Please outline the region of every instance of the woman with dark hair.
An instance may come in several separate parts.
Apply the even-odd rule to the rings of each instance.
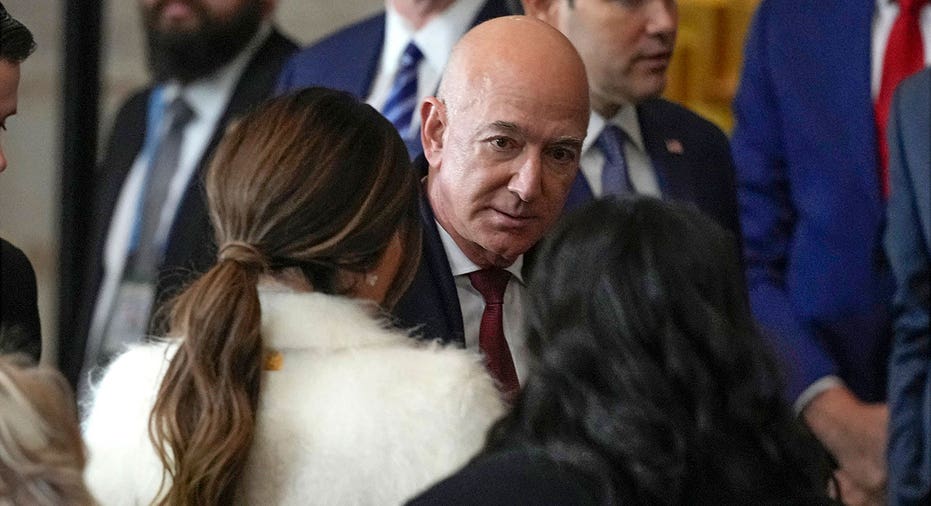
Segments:
[[[563,221],[545,242],[534,267],[527,302],[528,343],[533,357],[532,373],[512,412],[491,429],[485,455],[410,504],[814,504],[826,502],[829,470],[816,443],[802,428],[780,396],[779,376],[749,313],[734,237],[698,211],[650,198],[599,201]]]
[[[90,455],[87,483],[102,504],[397,504],[463,463],[481,447],[485,431],[502,410],[497,391],[476,357],[459,350],[418,343],[403,332],[390,330],[381,310],[390,308],[411,280],[418,260],[420,232],[416,208],[416,178],[399,135],[377,111],[342,92],[313,88],[270,101],[238,122],[225,136],[205,178],[208,204],[219,247],[218,262],[172,302],[169,335],[164,341],[130,349],[113,363],[99,385],[85,429]]]

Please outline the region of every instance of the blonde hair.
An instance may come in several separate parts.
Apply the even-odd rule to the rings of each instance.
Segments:
[[[59,372],[51,368],[26,366],[29,362],[25,356],[0,356],[0,506],[25,504],[36,505],[88,505],[95,504],[82,479],[85,462],[84,448],[79,427],[74,399],[68,383]]]

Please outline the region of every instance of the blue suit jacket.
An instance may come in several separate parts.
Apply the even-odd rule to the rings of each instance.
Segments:
[[[799,0],[791,2],[763,0],[746,39],[743,73],[734,106],[737,123],[731,141],[736,168],[749,292],[753,311],[784,360],[790,401],[818,378],[835,373],[863,400],[883,400],[885,393],[885,375],[890,334],[889,311],[893,284],[881,246],[884,208],[878,179],[876,137],[870,82],[872,0]]]
[[[653,99],[638,105],[637,110],[645,147],[657,175],[663,195],[668,199],[689,202],[716,220],[719,224],[732,232],[739,239],[740,233],[733,163],[727,138],[718,127],[684,107],[662,99]],[[566,209],[570,210],[590,201],[593,195],[584,175],[580,171],[567,198]],[[678,141],[682,153],[670,151],[666,141]]]
[[[277,88],[278,94],[293,89],[315,86],[321,86],[349,92],[361,100],[365,100],[368,96],[377,70],[384,40],[385,22],[385,14],[383,12],[342,29],[310,46],[293,56],[283,69],[279,78]],[[509,14],[504,0],[488,0],[480,10],[474,21],[473,26],[489,19]]]
[[[895,298],[895,335],[889,368],[889,480],[890,504],[915,505],[931,503],[931,336],[929,316],[931,309],[931,187],[931,68],[901,83],[890,112],[888,136],[890,152],[891,191],[885,240],[886,249],[898,286]]]

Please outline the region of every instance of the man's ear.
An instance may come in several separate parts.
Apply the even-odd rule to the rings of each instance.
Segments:
[[[446,113],[446,106],[442,101],[435,97],[426,97],[421,105],[421,139],[424,150],[424,155],[426,159],[431,167],[439,165],[441,161],[447,120]]]
[[[558,7],[557,3],[565,0],[521,0],[524,11],[527,16],[534,17],[551,25],[556,27],[556,19],[555,14]]]

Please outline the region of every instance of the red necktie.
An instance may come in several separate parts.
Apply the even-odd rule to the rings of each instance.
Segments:
[[[500,389],[508,398],[518,391],[519,385],[516,372],[510,351],[504,335],[503,324],[503,296],[511,274],[507,270],[496,268],[476,271],[469,274],[470,282],[482,296],[485,302],[485,307],[480,325],[479,340],[479,346],[485,357],[487,368],[492,376],[498,381]]]
[[[924,65],[924,52],[919,22],[920,10],[929,0],[899,0],[899,13],[893,25],[887,44],[883,61],[881,83],[875,106],[875,114],[880,155],[880,184],[883,196],[888,197],[889,192],[888,171],[888,149],[886,137],[886,127],[893,94],[896,87],[902,80],[922,69]]]

